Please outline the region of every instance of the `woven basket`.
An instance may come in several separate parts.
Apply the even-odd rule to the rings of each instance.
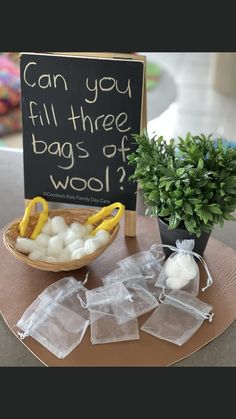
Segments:
[[[8,225],[8,226],[4,232],[3,239],[6,247],[15,257],[33,267],[41,270],[57,272],[62,271],[68,271],[75,270],[87,265],[103,253],[111,244],[117,236],[119,229],[119,223],[110,234],[110,241],[98,249],[94,253],[85,256],[80,259],[67,262],[58,262],[50,263],[31,259],[27,256],[19,252],[15,248],[15,243],[16,239],[19,235],[19,224],[22,218],[18,218]],[[97,212],[92,209],[78,208],[80,209],[53,210],[49,211],[49,217],[62,216],[68,225],[74,222],[79,222],[83,224],[89,216]],[[38,216],[37,214],[35,215],[31,215],[29,224],[27,230],[27,237],[29,238],[37,222]]]

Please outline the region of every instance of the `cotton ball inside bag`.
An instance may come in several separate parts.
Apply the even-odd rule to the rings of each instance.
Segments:
[[[167,277],[166,282],[167,287],[174,290],[178,290],[186,286],[189,282],[189,280],[176,275],[174,276]]]
[[[190,240],[182,240],[184,241],[177,240],[176,244],[178,251],[174,252],[166,261],[156,281],[155,286],[163,289],[164,288],[176,290],[183,290],[197,297],[199,290],[199,269],[194,257],[191,253],[194,246],[194,241]]]
[[[183,289],[193,295],[197,296],[199,291],[199,270],[193,256],[189,254],[180,252],[176,253],[172,256],[170,256],[164,266],[166,279],[166,286],[171,289],[176,290]]]
[[[191,255],[182,253],[178,253],[171,257],[167,260],[167,261],[165,265],[165,272],[168,277],[178,276],[186,280],[188,284],[191,279],[195,277],[198,271],[198,268],[196,263]]]

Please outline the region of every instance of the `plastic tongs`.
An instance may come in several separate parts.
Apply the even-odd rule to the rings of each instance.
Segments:
[[[96,224],[107,216],[111,215],[112,211],[117,208],[119,209],[116,215],[105,220],[94,229],[91,233],[92,235],[96,234],[99,230],[105,230],[109,231],[113,229],[119,222],[124,213],[125,207],[124,205],[119,202],[116,202],[108,206],[104,207],[97,213],[93,215],[88,218],[85,224]]]
[[[30,237],[32,239],[36,239],[36,238],[41,231],[44,225],[48,219],[48,205],[45,199],[39,196],[33,198],[27,207],[26,207],[24,215],[22,220],[19,225],[20,232],[20,236],[24,236],[29,223],[29,222],[32,206],[38,203],[41,203],[43,207],[43,212],[42,210],[40,214],[36,225]]]

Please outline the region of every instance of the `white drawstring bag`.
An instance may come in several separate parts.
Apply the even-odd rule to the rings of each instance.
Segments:
[[[119,261],[118,264],[121,267],[126,270],[127,274],[131,274],[135,275],[136,274],[140,274],[144,275],[146,274],[150,275],[149,269],[155,268],[154,269],[159,272],[160,271],[162,267],[161,262],[163,258],[160,259],[154,256],[152,252],[148,250],[145,251],[142,251],[134,254],[126,258]]]
[[[139,332],[137,319],[132,300],[128,291],[120,281],[119,283],[93,289],[86,292],[87,306],[90,312],[91,332],[91,340],[92,344],[98,344],[115,342],[128,340],[139,339]]]
[[[169,341],[177,345],[181,346],[193,336],[201,326],[205,319],[211,322],[214,315],[212,306],[200,300],[196,297],[182,290],[170,291],[168,294],[162,293],[161,302],[159,306],[142,326],[140,329],[158,338]]]
[[[201,290],[204,291],[211,285],[213,281],[211,275],[203,258],[197,253],[193,252],[194,244],[194,240],[176,240],[176,247],[165,245],[153,245],[156,247],[154,248],[167,247],[174,251],[166,261],[157,279],[155,286],[165,290],[183,290],[195,296],[197,296],[199,292],[199,269],[197,264],[195,261],[194,256],[200,260],[208,274],[207,285]]]
[[[125,275],[122,275],[122,279],[117,279],[114,271],[109,274],[105,276],[102,280],[105,286],[106,286],[120,282],[122,282],[125,286],[129,292],[134,305],[135,312],[137,317],[138,317],[150,311],[155,308],[159,305],[158,301],[150,291],[149,291],[146,280],[147,278],[143,276],[137,275],[132,277],[128,276],[126,279]]]
[[[126,276],[132,276],[139,275],[144,276],[147,286],[149,290],[153,295],[157,295],[157,291],[155,285],[157,278],[162,268],[162,262],[164,258],[164,253],[160,250],[154,254],[151,250],[143,251],[139,252],[119,261],[118,264],[120,268],[124,271]]]
[[[89,324],[89,311],[81,305],[78,295],[79,294],[82,301],[85,297],[85,293],[86,289],[81,282],[71,280],[71,278],[63,278],[60,284],[55,283],[51,285],[41,293],[31,305],[26,310],[16,325],[24,332],[17,332],[22,340],[29,335],[36,340],[52,353],[59,358],[64,358],[80,343]]]

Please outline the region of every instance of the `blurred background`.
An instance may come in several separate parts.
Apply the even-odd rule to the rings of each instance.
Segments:
[[[222,137],[233,146],[236,144],[236,53],[152,53],[140,52],[147,57],[147,72],[146,76],[147,86],[147,104],[148,130],[149,134],[155,133],[168,139],[172,137],[183,136],[189,131],[195,135],[200,133],[211,134],[215,137]],[[2,52],[0,56],[0,148],[22,149],[22,143],[20,101],[19,53],[12,53]]]

